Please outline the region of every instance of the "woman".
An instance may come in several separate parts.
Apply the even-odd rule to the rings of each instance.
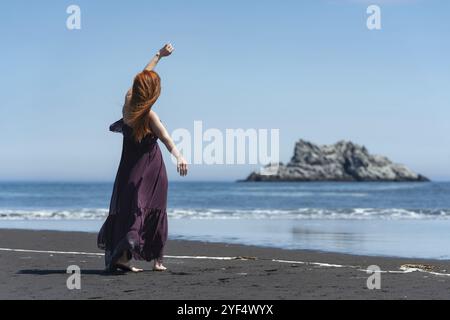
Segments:
[[[124,271],[139,272],[144,270],[130,266],[129,262],[132,258],[149,261],[154,260],[154,271],[166,271],[162,263],[164,246],[167,239],[168,228],[167,221],[167,192],[168,184],[165,166],[156,140],[160,139],[177,160],[177,169],[181,176],[185,176],[187,172],[187,163],[177,149],[167,131],[157,115],[152,109],[160,94],[161,89],[159,76],[153,70],[161,58],[169,56],[173,51],[172,45],[168,44],[158,52],[142,72],[135,77],[132,89],[128,91],[123,109],[123,119],[111,125],[110,130],[114,132],[119,132],[123,134],[123,147],[122,156],[114,186],[110,207],[109,216],[98,234],[98,246],[105,251],[105,262],[107,271],[113,272],[119,269]]]

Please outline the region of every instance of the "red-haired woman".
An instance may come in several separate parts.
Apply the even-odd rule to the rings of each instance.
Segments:
[[[169,134],[157,115],[152,109],[160,94],[161,88],[160,77],[153,70],[161,58],[169,56],[173,51],[172,45],[168,44],[161,49],[145,68],[142,72],[135,77],[132,89],[128,90],[123,110],[123,119],[111,125],[110,130],[114,132],[119,132],[123,134],[123,146],[122,155],[111,199],[109,216],[100,231],[98,237],[98,246],[105,251],[105,258],[106,270],[111,272],[120,269],[124,271],[139,272],[144,270],[130,266],[129,261],[133,258],[139,260],[154,261],[153,271],[162,271],[166,270],[162,263],[164,248],[168,233],[167,214],[166,210],[168,182],[165,166],[157,140],[161,140],[169,151],[177,160],[177,169],[181,176],[185,176],[187,172],[187,163],[176,147]]]

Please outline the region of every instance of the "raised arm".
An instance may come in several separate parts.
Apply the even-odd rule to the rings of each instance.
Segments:
[[[161,49],[158,52],[145,67],[144,70],[151,71],[156,67],[161,58],[170,56],[174,50],[174,48],[171,43],[167,44]],[[125,110],[129,105],[131,99],[132,93],[132,89],[129,89],[126,94],[125,99],[125,100],[122,111],[123,115],[125,114]]]
[[[152,133],[158,137],[164,144],[169,152],[177,159],[177,170],[181,176],[186,176],[188,171],[187,162],[176,147],[170,135],[160,120],[158,116],[154,111],[150,111],[149,118],[150,116],[150,126]]]
[[[160,60],[161,58],[166,57],[171,55],[174,50],[174,47],[169,43],[170,44],[166,44],[162,49],[161,48],[158,52],[145,67],[144,70],[151,71],[154,69]]]

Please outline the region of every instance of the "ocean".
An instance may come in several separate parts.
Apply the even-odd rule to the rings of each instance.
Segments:
[[[169,231],[171,239],[179,239],[235,243],[291,249],[304,249],[364,255],[376,255],[421,258],[450,259],[450,182],[412,183],[247,183],[225,182],[171,182],[169,189]],[[22,182],[4,183],[0,184],[0,229],[52,230],[97,232],[107,215],[113,183],[26,183]]]

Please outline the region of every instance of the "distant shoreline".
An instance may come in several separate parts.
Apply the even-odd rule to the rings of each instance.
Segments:
[[[113,185],[114,181],[101,181],[89,180],[83,181],[65,180],[61,181],[29,180],[7,180],[3,181],[0,181],[0,184],[109,184]],[[168,184],[174,183],[178,184],[201,183],[229,183],[252,182],[257,182],[255,181],[248,181],[245,179],[240,179],[236,179],[228,180],[182,180],[170,180]],[[379,183],[397,183],[401,182],[383,181],[266,181],[269,182],[303,182],[307,183],[314,182],[331,182],[356,183],[366,183],[372,182]],[[443,179],[437,178],[432,178],[426,182],[439,183],[450,183],[450,179],[448,178]],[[413,183],[418,181],[400,181],[407,183]],[[267,182],[265,181],[258,181],[261,182]]]

